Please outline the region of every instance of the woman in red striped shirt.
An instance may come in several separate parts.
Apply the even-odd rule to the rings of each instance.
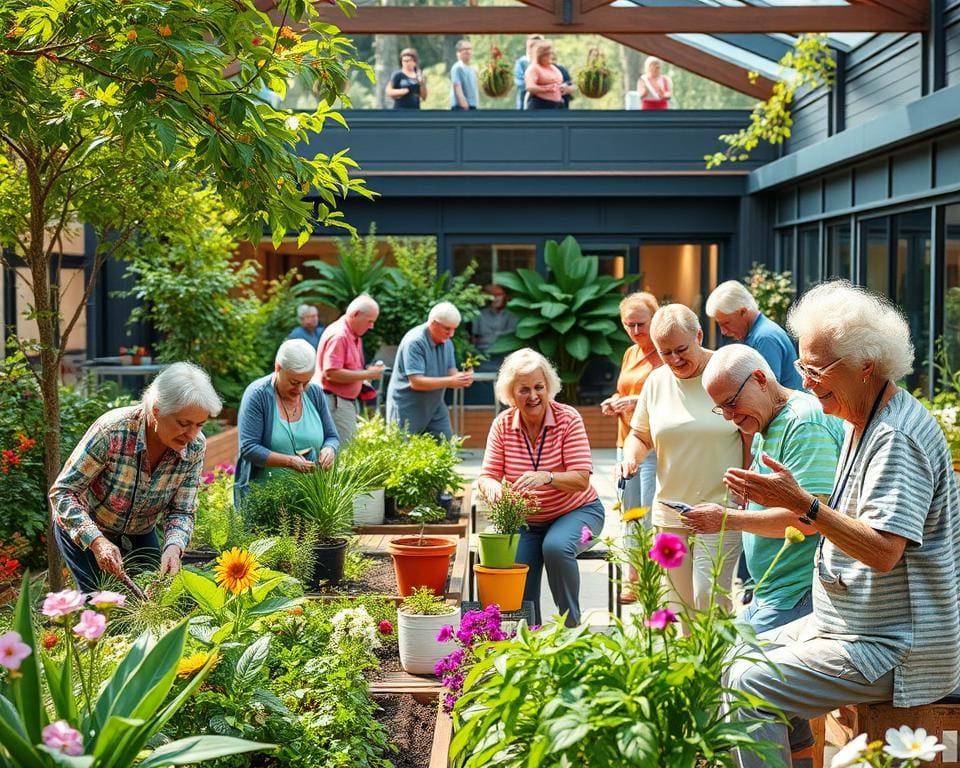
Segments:
[[[501,365],[495,387],[497,399],[510,406],[495,419],[488,435],[479,482],[484,493],[493,500],[499,497],[502,481],[506,481],[516,490],[526,491],[539,503],[540,511],[529,518],[529,529],[522,531],[517,560],[530,566],[523,599],[534,603],[536,624],[542,623],[539,600],[544,567],[553,597],[568,627],[576,626],[580,620],[579,592],[580,577],[576,556],[591,546],[603,527],[604,509],[590,481],[592,466],[590,447],[581,415],[572,407],[554,401],[562,385],[557,372],[546,358],[528,347],[510,354]]]

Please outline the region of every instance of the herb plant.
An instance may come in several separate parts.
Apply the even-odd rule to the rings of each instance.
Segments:
[[[530,515],[536,514],[539,510],[539,505],[533,497],[522,491],[516,491],[505,480],[501,486],[500,498],[492,501],[481,487],[480,494],[487,505],[486,513],[491,525],[496,533],[508,535],[517,533],[522,529],[527,527],[527,520]]]
[[[407,614],[420,615],[442,615],[455,612],[455,607],[448,604],[443,596],[435,595],[429,587],[419,587],[402,601],[399,609]]]

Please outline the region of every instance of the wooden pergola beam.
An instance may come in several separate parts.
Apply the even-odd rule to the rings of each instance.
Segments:
[[[766,100],[770,95],[774,84],[773,80],[760,76],[755,82],[751,82],[745,69],[682,42],[663,35],[604,35],[609,39],[625,46],[653,55],[676,66],[759,100]],[[631,89],[634,85],[630,83],[626,86]]]
[[[847,0],[852,4],[856,6],[863,6],[875,8],[882,8],[905,16],[920,21],[926,21],[929,15],[929,11],[930,5],[928,0]]]
[[[411,6],[395,7],[359,6],[354,18],[345,18],[339,10],[323,3],[318,6],[319,20],[336,26],[347,34],[402,34],[419,35],[442,34],[525,34],[533,32],[548,34],[603,34],[738,33],[866,32],[923,32],[928,28],[928,18],[910,17],[881,7],[858,5],[843,6],[709,7],[599,7],[583,15],[575,2],[571,6],[571,22],[566,24],[559,9],[554,14],[537,7],[451,7]],[[275,8],[270,14],[280,18]]]

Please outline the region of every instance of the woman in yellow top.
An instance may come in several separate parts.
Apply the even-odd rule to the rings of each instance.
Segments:
[[[634,344],[625,351],[619,373],[616,392],[600,404],[603,415],[618,417],[617,456],[617,483],[620,490],[622,511],[626,511],[637,507],[650,507],[654,496],[656,480],[656,454],[652,450],[634,475],[628,479],[620,476],[623,443],[630,432],[630,423],[644,383],[651,372],[663,364],[649,333],[651,319],[659,307],[656,297],[649,292],[636,292],[624,297],[619,308],[622,326]],[[631,529],[639,523],[626,523],[625,546],[636,546],[636,538]],[[624,589],[620,596],[621,603],[634,602],[635,594],[628,589]],[[631,567],[628,574],[628,582],[637,582],[637,572]],[[640,521],[645,525],[650,525],[650,515]]]

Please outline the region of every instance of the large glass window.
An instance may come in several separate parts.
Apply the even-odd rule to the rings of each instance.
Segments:
[[[778,237],[778,267],[779,271],[795,272],[794,255],[794,232],[793,228],[780,230]]]
[[[523,243],[513,244],[479,243],[475,244],[454,244],[452,250],[454,274],[459,274],[474,260],[478,266],[473,281],[484,285],[491,282],[496,271],[511,271],[521,268],[536,270],[536,245]]]
[[[931,273],[931,215],[928,209],[901,214],[893,217],[896,248],[895,281],[895,299],[906,315],[915,347],[914,373],[908,378],[909,385],[926,390],[929,382]]]
[[[581,243],[581,249],[584,256],[595,256],[599,259],[598,270],[599,275],[606,275],[616,278],[623,278],[627,273],[627,267],[629,252],[629,246],[624,244],[599,244]]]
[[[652,293],[663,303],[682,303],[689,307],[701,317],[705,333],[705,345],[715,347],[717,342],[715,323],[710,322],[703,314],[706,296],[716,287],[719,268],[719,246],[715,243],[706,244],[694,243],[642,244],[639,250],[639,269],[643,276],[642,289]]]
[[[870,288],[885,295],[890,295],[889,269],[890,261],[889,246],[889,222],[888,218],[865,220],[861,225],[861,238],[866,280],[866,285]]]
[[[960,203],[945,207],[944,254],[945,258],[944,273],[944,306],[943,333],[949,362],[953,368],[960,367]]]
[[[802,293],[820,281],[821,277],[820,258],[819,227],[803,228],[799,232],[797,261],[798,265],[797,283],[798,293]]]
[[[827,257],[826,278],[841,278],[852,279],[852,248],[851,229],[849,223],[845,222],[827,226]]]

